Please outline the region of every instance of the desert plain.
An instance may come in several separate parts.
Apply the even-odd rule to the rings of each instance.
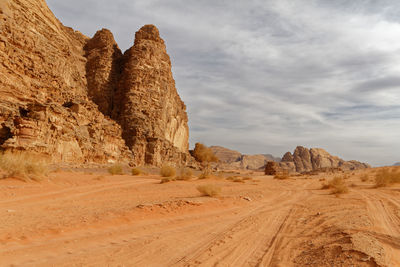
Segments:
[[[153,170],[144,175],[110,175],[104,168],[93,169],[57,169],[41,182],[26,182],[14,179],[0,179],[0,261],[2,266],[400,266],[400,185],[376,188],[374,184],[374,174],[380,170],[376,168],[341,173],[350,192],[344,194],[332,194],[330,189],[321,189],[323,184],[339,174],[335,173],[322,173],[314,175],[299,175],[277,180],[260,172],[227,172],[205,179],[199,179],[193,175],[191,180],[160,183],[161,177]],[[221,188],[220,194],[213,197],[202,195],[197,189],[198,185],[211,185]]]

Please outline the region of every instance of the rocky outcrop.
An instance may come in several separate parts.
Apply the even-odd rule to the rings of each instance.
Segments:
[[[339,157],[333,156],[323,149],[319,148],[314,148],[308,149],[299,145],[295,150],[293,154],[287,152],[282,159],[280,166],[281,168],[290,172],[296,172],[300,173],[320,170],[327,169],[333,170],[331,169],[351,170],[369,168],[370,165],[356,161],[345,161]]]
[[[108,29],[102,29],[95,34],[93,38],[88,41],[85,47],[87,61],[86,66],[86,73],[89,97],[98,105],[100,111],[107,116],[112,117],[114,106],[119,104],[114,99],[116,89],[120,78],[121,68],[122,53],[114,39],[113,35]]]
[[[241,169],[258,170],[263,169],[268,161],[280,161],[280,158],[277,158],[269,154],[261,154],[249,155],[241,154],[240,152],[232,150],[219,146],[211,146],[210,148],[213,152],[219,159],[219,163],[214,165],[215,168],[228,170],[229,169]]]
[[[281,162],[293,162],[294,159],[292,153],[288,152],[287,153],[286,152],[282,158]]]
[[[171,70],[171,62],[166,50],[164,42],[160,37],[158,29],[152,25],[146,25],[136,33],[134,46],[123,55],[123,69],[116,98],[119,109],[114,111],[114,117],[121,124],[123,131],[123,136],[128,146],[135,154],[135,162],[156,165],[161,165],[164,160],[170,161],[174,160],[178,161],[185,160],[188,156],[188,139],[189,133],[187,121],[186,107],[177,93]]]
[[[184,105],[176,91],[171,71],[171,63],[156,27],[151,25],[144,26],[136,35],[134,46],[122,55],[110,31],[104,29],[98,32],[91,39],[78,32],[64,26],[56,19],[43,0],[3,0],[0,4],[0,149],[11,150],[25,150],[49,155],[56,162],[69,162],[73,163],[123,161],[138,165],[147,164],[160,165],[163,161],[189,162],[187,117]]]
[[[119,125],[99,112],[97,106],[87,97],[87,83],[85,73],[86,60],[83,48],[89,38],[69,28],[64,27],[53,15],[42,0],[35,1],[31,0],[12,1],[1,2],[0,9],[0,131],[0,144],[3,149],[12,150],[26,150],[49,155],[55,161],[79,163],[92,161],[105,163],[109,161],[130,161],[132,156],[121,136],[122,131]]]
[[[240,152],[223,147],[219,146],[211,146],[210,148],[214,154],[219,160],[219,162],[224,163],[232,163],[240,160],[240,159],[242,155]]]
[[[282,168],[281,170],[279,163],[271,161],[270,161],[265,165],[265,169],[264,171],[265,175],[276,175],[281,172]]]

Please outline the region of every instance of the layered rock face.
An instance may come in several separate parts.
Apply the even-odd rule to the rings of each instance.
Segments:
[[[187,121],[186,107],[180,98],[175,87],[175,82],[172,76],[170,59],[166,51],[164,41],[160,38],[158,29],[152,25],[146,25],[136,33],[134,46],[123,55],[123,69],[117,93],[116,100],[120,109],[115,109],[113,115],[123,128],[123,137],[128,145],[135,154],[135,159],[139,162],[144,162],[154,165],[161,165],[163,160],[172,161],[185,161],[188,156],[188,141],[189,133]]]
[[[314,148],[308,149],[299,145],[295,150],[293,154],[287,152],[281,160],[280,167],[291,172],[299,172],[299,173],[312,171],[326,169],[334,169],[339,168],[343,170],[351,170],[369,168],[370,165],[356,161],[345,161],[339,157],[333,156],[323,149],[319,148]]]
[[[26,0],[16,1],[1,1],[0,12],[0,95],[0,143],[3,149],[26,150],[47,154],[55,161],[73,162],[77,163],[90,161],[105,162],[112,160],[130,160],[131,154],[121,137],[121,129],[116,123],[99,112],[97,107],[87,96],[87,90],[85,72],[86,59],[83,48],[88,38],[79,33],[63,26],[53,15],[43,0],[31,1]]]
[[[0,145],[3,150],[25,150],[49,155],[55,162],[72,162],[70,163],[124,161],[139,165],[147,163],[157,165],[164,161],[189,161],[187,116],[184,105],[177,94],[171,72],[171,63],[157,29],[153,26],[145,26],[136,35],[135,45],[123,56],[109,30],[101,30],[91,39],[74,30],[63,26],[54,16],[48,8],[44,0],[2,0],[0,4]]]
[[[114,106],[118,104],[114,99],[116,89],[120,78],[121,68],[122,53],[114,39],[113,35],[108,29],[103,29],[95,34],[93,38],[88,41],[85,47],[87,60],[86,67],[86,73],[88,88],[88,95],[98,106],[100,111],[107,116],[112,117]]]

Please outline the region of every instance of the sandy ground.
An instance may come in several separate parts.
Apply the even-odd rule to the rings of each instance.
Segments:
[[[218,179],[174,182],[161,184],[158,176],[115,176],[77,172],[63,172],[53,173],[44,181],[27,183],[12,179],[0,180],[0,266],[321,266],[400,266],[400,186],[375,189],[372,181],[362,182],[359,177],[364,171],[349,173],[350,192],[338,197],[330,194],[329,190],[321,190],[322,178],[330,179],[332,175],[323,175],[276,180],[269,176],[253,175],[254,179],[241,183]],[[216,198],[202,197],[195,187],[201,184],[214,184],[222,187],[221,195]],[[374,169],[368,171],[371,176]]]

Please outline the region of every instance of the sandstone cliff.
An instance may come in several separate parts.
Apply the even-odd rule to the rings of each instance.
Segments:
[[[123,137],[128,145],[135,153],[136,161],[156,165],[160,165],[164,161],[187,160],[189,130],[187,124],[188,120],[186,112],[186,107],[175,90],[175,82],[172,76],[170,59],[166,51],[164,41],[160,38],[158,29],[152,25],[146,25],[136,33],[134,46],[127,51],[123,57],[124,64],[116,99],[120,108],[114,112],[115,119],[120,123],[123,129]]]
[[[337,156],[333,156],[323,149],[319,148],[314,148],[308,149],[299,145],[295,150],[293,154],[288,152],[284,155],[280,164],[281,168],[290,172],[299,172],[299,173],[312,171],[324,169],[334,169],[351,170],[369,168],[370,165],[356,161],[345,161]]]
[[[70,162],[74,163],[93,162],[126,161],[137,165],[148,164],[160,165],[164,161],[189,161],[187,116],[184,105],[176,91],[171,71],[171,62],[165,50],[165,45],[154,26],[145,26],[136,34],[135,45],[123,55],[110,32],[104,29],[100,31],[91,39],[78,32],[64,26],[56,19],[43,0],[1,0],[0,5],[0,145],[3,150],[26,150],[50,155],[55,162]]]

